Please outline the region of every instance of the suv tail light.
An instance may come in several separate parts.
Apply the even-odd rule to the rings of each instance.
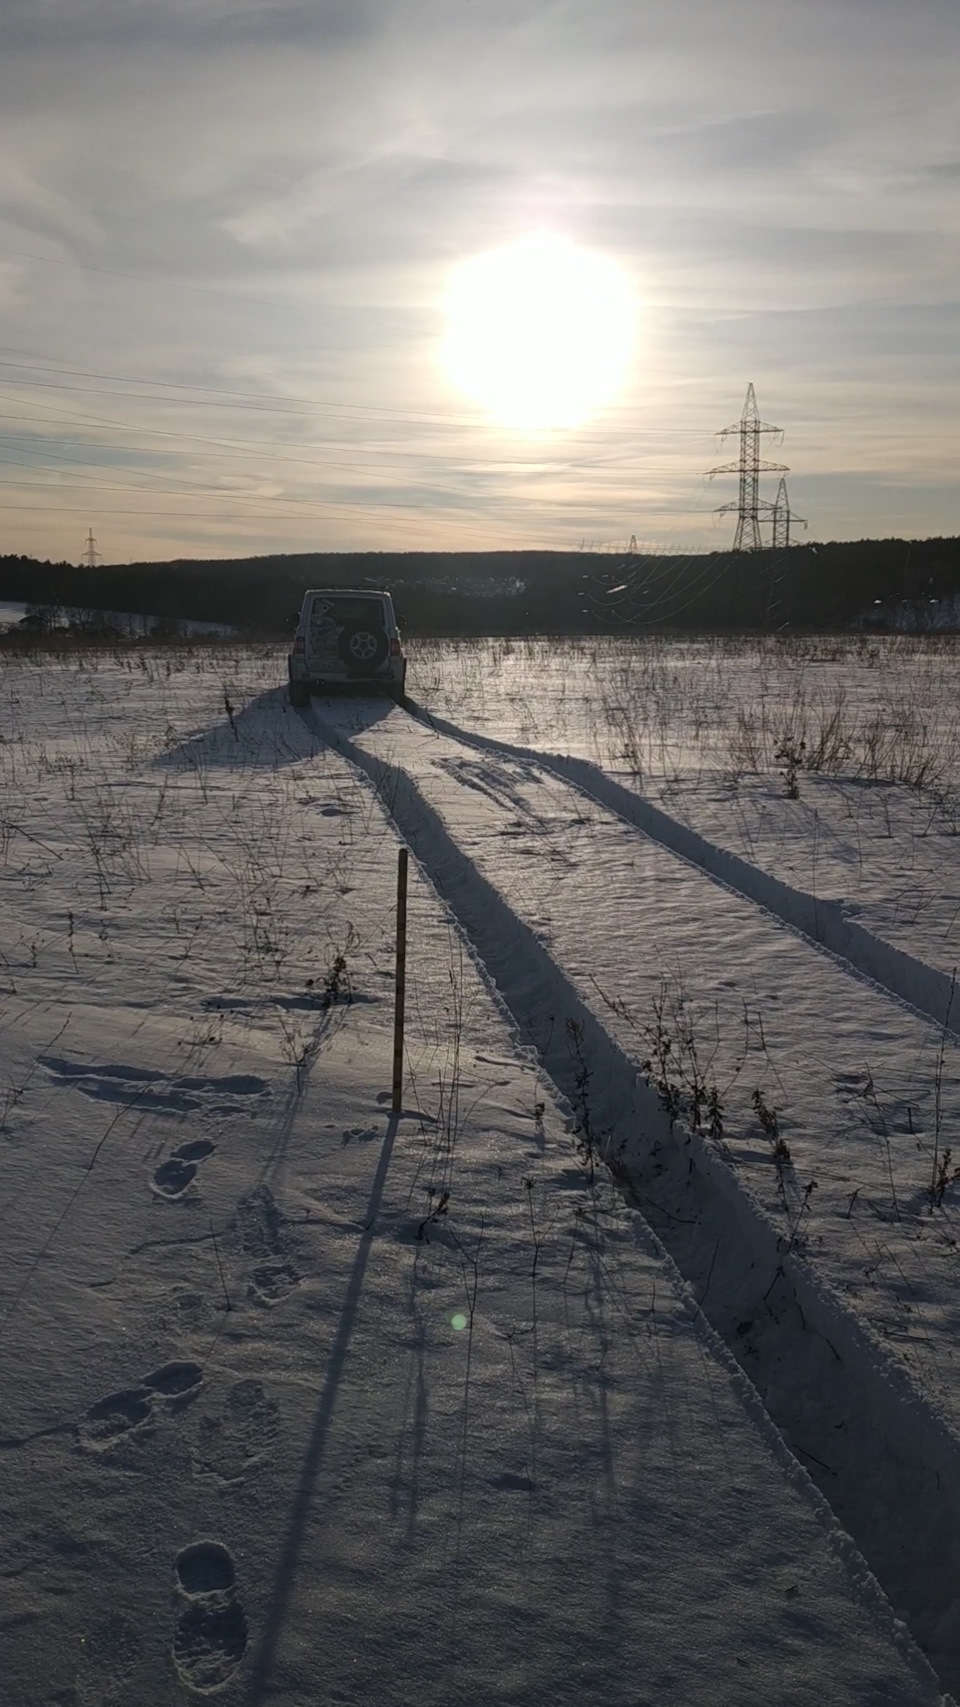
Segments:
[[[303,655],[305,650],[305,642],[303,636],[298,636],[294,638],[293,649],[293,655]]]
[[[395,657],[401,655],[401,645],[398,638],[393,638],[390,643],[390,654]]]

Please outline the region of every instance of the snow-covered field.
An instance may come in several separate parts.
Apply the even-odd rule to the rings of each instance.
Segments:
[[[0,1118],[3,1254],[0,1270],[0,1680],[11,1706],[174,1703],[202,1691],[238,1703],[673,1704],[934,1703],[960,1688],[960,1421],[956,963],[960,958],[960,724],[955,643],[897,639],[811,642],[483,642],[412,647],[410,709],[360,697],[288,706],[279,651],[141,649],[0,661]],[[412,849],[404,1108],[391,1116],[394,886],[400,841]]]

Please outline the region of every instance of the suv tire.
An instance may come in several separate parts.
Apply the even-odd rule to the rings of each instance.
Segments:
[[[289,687],[289,697],[291,705],[300,708],[307,706],[310,702],[310,689],[307,683],[291,680]]]
[[[351,624],[344,628],[338,640],[338,651],[348,669],[358,674],[366,674],[382,665],[389,653],[389,641],[386,633],[382,628],[363,622]]]

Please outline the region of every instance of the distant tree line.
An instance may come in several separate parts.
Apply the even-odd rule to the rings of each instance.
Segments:
[[[0,556],[0,599],[86,611],[124,611],[174,622],[178,619],[228,623],[248,634],[282,637],[290,634],[305,588],[318,585],[387,587],[393,591],[402,628],[411,636],[808,628],[844,628],[866,621],[883,625],[885,611],[912,602],[921,627],[934,602],[960,596],[960,538],[913,540],[894,539],[803,545],[777,551],[675,555],[520,552],[429,553],[425,552],[317,553],[230,560],[181,560],[81,567],[12,555]]]

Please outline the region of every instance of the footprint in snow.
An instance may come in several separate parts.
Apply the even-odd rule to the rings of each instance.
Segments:
[[[288,1262],[262,1264],[252,1272],[249,1294],[254,1301],[269,1306],[277,1304],[285,1298],[300,1284],[302,1277],[294,1267]]]
[[[490,1484],[496,1490],[508,1492],[523,1492],[532,1493],[536,1491],[536,1484],[526,1475],[509,1472],[505,1472],[491,1479]]]
[[[76,1425],[77,1437],[81,1444],[94,1451],[105,1451],[148,1423],[151,1417],[151,1393],[146,1387],[141,1386],[117,1391],[95,1402]]]
[[[237,1671],[247,1647],[248,1631],[244,1608],[237,1595],[234,1562],[227,1548],[217,1541],[201,1540],[182,1549],[175,1562],[176,1589],[181,1608],[174,1634],[172,1654],[180,1680],[194,1692],[211,1693],[223,1687]]]
[[[262,1184],[255,1187],[238,1200],[233,1225],[243,1253],[259,1257],[271,1257],[280,1254],[284,1245],[283,1231],[285,1219],[269,1187]]]
[[[353,1142],[368,1142],[373,1140],[378,1136],[376,1127],[353,1127],[342,1131],[342,1143],[344,1147]]]
[[[194,1472],[199,1476],[211,1476],[225,1486],[241,1486],[249,1474],[263,1464],[279,1434],[279,1407],[258,1381],[247,1379],[233,1385],[221,1414],[201,1416],[194,1460]]]
[[[174,1341],[201,1332],[206,1332],[217,1313],[207,1293],[182,1286],[174,1286],[170,1292],[161,1297],[159,1310],[155,1319],[157,1331],[167,1339]]]
[[[181,1144],[155,1171],[152,1177],[152,1187],[156,1194],[168,1199],[181,1197],[196,1175],[199,1164],[217,1148],[211,1140],[199,1139]]]
[[[251,1275],[248,1294],[255,1302],[275,1306],[291,1293],[303,1277],[289,1258],[289,1240],[285,1235],[286,1219],[267,1185],[259,1185],[238,1200],[233,1221],[233,1233],[242,1253],[257,1260]]]
[[[173,1360],[162,1365],[143,1378],[143,1386],[158,1398],[168,1401],[168,1408],[177,1410],[196,1397],[203,1379],[202,1365],[190,1360]]]
[[[180,1410],[197,1396],[203,1377],[202,1365],[189,1361],[171,1361],[145,1376],[139,1385],[117,1391],[95,1402],[75,1426],[79,1443],[92,1451],[105,1452],[138,1431],[144,1431],[153,1418],[156,1403],[165,1404],[170,1411]]]
[[[267,1081],[255,1075],[192,1076],[121,1064],[90,1064],[53,1056],[40,1056],[40,1062],[53,1079],[96,1101],[120,1104],[162,1114],[181,1115],[204,1107],[237,1111],[243,1106],[233,1103],[225,1105],[214,1100],[225,1096],[247,1098],[262,1095],[268,1088]]]

